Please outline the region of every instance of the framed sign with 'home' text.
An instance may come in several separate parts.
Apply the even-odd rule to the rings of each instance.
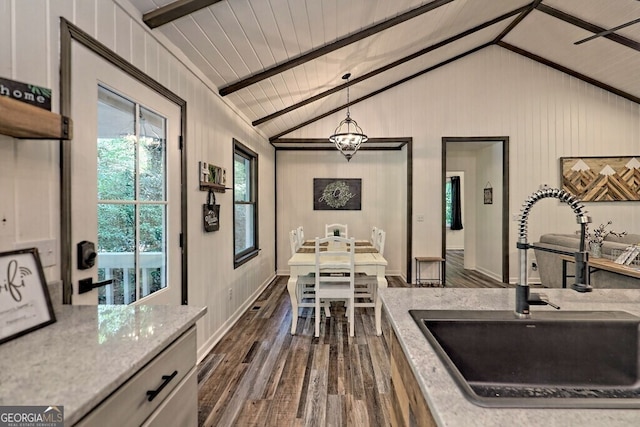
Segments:
[[[0,77],[0,96],[5,96],[46,110],[51,112],[51,99],[52,91],[49,89],[30,84],[20,82],[3,78]]]

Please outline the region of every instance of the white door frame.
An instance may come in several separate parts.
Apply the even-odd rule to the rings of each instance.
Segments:
[[[72,23],[61,17],[60,22],[61,51],[60,58],[61,77],[60,82],[60,113],[71,118],[71,96],[72,42],[77,42],[144,85],[166,98],[180,107],[180,132],[181,136],[180,185],[181,224],[180,228],[181,264],[181,304],[188,304],[187,239],[187,218],[186,209],[187,205],[186,182],[186,101],[121,57]],[[74,142],[70,140],[60,140],[61,162],[61,229],[60,233],[61,275],[63,286],[63,304],[70,304],[72,300],[73,285],[72,280],[72,270],[75,266],[75,248],[71,233],[72,229],[71,212],[72,205],[71,194],[72,183],[71,156]]]

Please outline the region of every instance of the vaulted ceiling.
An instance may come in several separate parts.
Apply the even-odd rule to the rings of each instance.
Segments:
[[[131,0],[149,27],[165,36],[186,54],[217,87],[219,91],[260,129],[273,140],[314,121],[346,108],[346,86],[349,86],[351,105],[491,45],[496,45],[525,56],[640,104],[640,0],[270,0]],[[342,75],[351,72],[350,80],[344,81]]]

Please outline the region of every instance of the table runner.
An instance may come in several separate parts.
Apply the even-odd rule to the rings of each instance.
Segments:
[[[356,244],[355,253],[378,253],[377,249],[371,246],[362,246],[358,247]],[[299,248],[297,252],[298,253],[315,253],[315,246],[310,247],[306,246],[302,246],[304,247]],[[325,247],[320,247],[321,251],[325,251],[328,249]]]
[[[363,240],[359,241],[355,241],[356,247],[373,247],[371,243],[368,241]],[[304,242],[302,246],[307,247],[315,247],[315,241],[313,240],[308,240]],[[328,242],[326,242],[319,244],[322,246],[327,246]]]

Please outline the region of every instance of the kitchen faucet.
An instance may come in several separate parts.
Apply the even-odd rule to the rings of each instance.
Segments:
[[[528,229],[528,218],[530,210],[536,202],[544,198],[556,198],[570,206],[576,215],[576,220],[580,227],[580,239],[579,250],[574,253],[536,246],[536,249],[545,251],[574,256],[576,267],[575,279],[576,283],[571,287],[578,292],[589,292],[593,289],[589,286],[588,264],[588,254],[585,248],[586,225],[592,221],[586,214],[584,206],[572,195],[561,189],[544,187],[530,195],[524,202],[519,219],[519,235],[517,246],[519,253],[519,281],[516,287],[516,306],[515,313],[517,317],[525,318],[530,316],[530,305],[549,305],[557,309],[561,308],[548,301],[543,294],[530,294],[527,271],[527,250],[534,247],[527,242]]]

